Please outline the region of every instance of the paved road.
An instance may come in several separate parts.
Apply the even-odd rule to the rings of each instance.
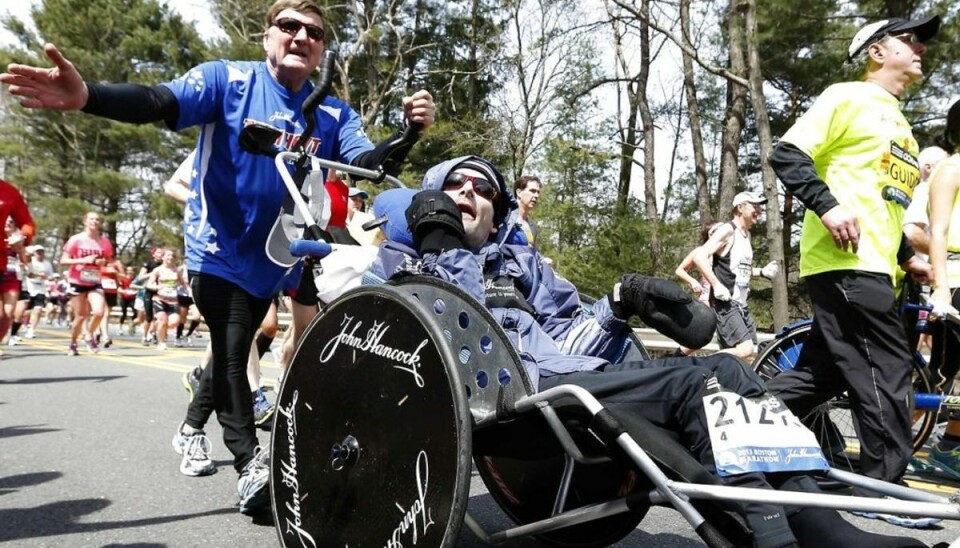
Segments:
[[[170,447],[170,439],[186,408],[186,395],[178,379],[200,359],[201,348],[172,349],[162,354],[132,339],[118,340],[114,347],[96,356],[66,357],[66,331],[51,328],[39,330],[40,338],[6,349],[0,364],[0,544],[20,547],[232,547],[277,546],[277,538],[271,523],[253,523],[235,510],[235,476],[217,424],[208,426],[219,473],[205,478],[188,478],[178,472],[178,457]],[[638,530],[617,546],[680,548],[702,546],[688,526],[671,510],[653,509]],[[488,530],[507,524],[475,476],[469,509]],[[950,523],[936,529],[915,534],[930,544],[960,536],[960,524]],[[850,516],[852,522],[875,531],[898,534],[907,532],[882,523]],[[457,545],[461,548],[476,548],[483,545],[466,530]],[[275,379],[277,372],[267,356],[264,369],[266,377]],[[515,547],[539,546],[531,540],[509,544]],[[267,433],[261,433],[262,444],[268,444]],[[941,488],[953,491],[957,483]]]

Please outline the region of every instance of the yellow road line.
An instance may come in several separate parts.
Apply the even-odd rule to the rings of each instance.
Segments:
[[[169,359],[197,357],[198,351],[171,347],[166,351],[157,355],[135,356],[111,353],[110,349],[94,354],[84,353],[88,357],[94,357],[113,362],[184,373],[194,369],[195,364],[183,364],[167,361]],[[33,347],[66,352],[69,331],[40,328],[37,332],[51,337],[28,339],[29,343],[20,343],[23,347],[28,348]],[[139,343],[131,341],[112,339],[111,349],[119,348],[136,349],[148,349]],[[268,362],[261,362],[260,369],[271,369],[280,370],[277,366]],[[277,387],[274,379],[265,379],[264,384],[271,387]]]

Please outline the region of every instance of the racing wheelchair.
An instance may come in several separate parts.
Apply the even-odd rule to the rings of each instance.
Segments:
[[[270,446],[270,484],[274,523],[282,546],[408,546],[453,547],[464,525],[490,545],[530,536],[557,547],[609,546],[635,529],[652,505],[672,505],[710,547],[752,546],[751,531],[730,507],[732,502],[759,502],[960,519],[960,500],[929,494],[836,470],[824,472],[827,477],[902,499],[890,500],[724,486],[689,454],[673,434],[634,415],[624,416],[604,407],[583,388],[564,384],[537,393],[510,339],[484,306],[453,284],[419,276],[355,288],[333,301],[311,322],[298,345],[277,396]],[[308,165],[331,168],[382,181],[385,174],[309,157],[298,142],[299,152],[277,152],[271,128],[252,126],[240,137],[249,151],[273,155],[293,203],[284,205],[292,226],[313,240],[325,238],[300,192]],[[517,526],[489,534],[466,510],[473,466],[491,495]],[[620,359],[642,359],[645,351],[635,338],[621,348]],[[329,88],[329,69],[321,68],[322,84],[305,104],[304,111]],[[330,249],[327,244],[309,248],[294,240],[290,255],[303,255],[303,249]],[[286,162],[295,166],[292,177]]]
[[[881,482],[838,470],[827,471],[826,477],[915,502],[793,492],[766,491],[723,486],[684,450],[671,433],[634,417],[620,417],[601,407],[591,395],[579,387],[562,386],[536,393],[508,337],[481,304],[452,284],[429,278],[413,277],[394,283],[361,287],[344,294],[313,320],[298,347],[278,393],[271,445],[271,492],[275,522],[282,546],[453,546],[463,524],[491,545],[530,535],[552,546],[607,546],[636,529],[652,504],[675,507],[709,546],[750,546],[750,532],[724,504],[733,501],[766,502],[960,519],[960,508],[955,500]],[[491,534],[466,512],[472,461],[493,499],[518,526]],[[641,351],[633,344],[624,349],[625,354]]]

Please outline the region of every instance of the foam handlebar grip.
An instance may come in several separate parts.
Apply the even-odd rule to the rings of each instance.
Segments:
[[[322,258],[330,254],[332,250],[331,244],[322,241],[302,240],[295,240],[290,243],[289,248],[290,253],[294,256],[301,257],[308,256]]]

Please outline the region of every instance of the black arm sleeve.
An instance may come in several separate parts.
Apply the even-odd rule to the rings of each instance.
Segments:
[[[820,216],[839,204],[830,191],[826,183],[817,175],[813,160],[806,154],[794,145],[786,142],[780,142],[775,147],[768,160],[787,191],[798,198],[804,206]]]
[[[902,235],[900,245],[897,254],[897,264],[901,265],[915,255],[915,251],[909,242],[909,240],[905,234]]]
[[[377,145],[375,149],[362,153],[353,160],[350,165],[371,170],[377,170],[382,166],[388,175],[395,176],[400,173],[403,162],[416,141],[415,139],[407,141],[401,139],[405,131],[403,128],[397,130],[394,134]]]
[[[89,99],[81,111],[119,121],[140,124],[163,120],[171,130],[175,128],[179,115],[179,104],[173,93],[164,86],[147,86],[127,83],[103,84],[87,82]]]

